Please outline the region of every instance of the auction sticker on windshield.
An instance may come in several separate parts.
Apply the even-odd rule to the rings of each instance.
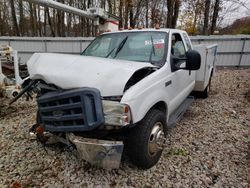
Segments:
[[[153,43],[154,45],[159,44],[164,44],[165,43],[164,39],[153,39]],[[152,43],[150,39],[149,41],[145,41],[145,45],[152,45]]]

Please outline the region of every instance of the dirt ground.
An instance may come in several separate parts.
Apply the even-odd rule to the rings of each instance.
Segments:
[[[208,99],[197,99],[190,107],[176,127],[168,134],[168,143],[158,164],[149,170],[141,170],[134,167],[127,159],[123,160],[119,169],[109,171],[90,166],[87,162],[80,161],[71,153],[64,150],[56,146],[45,148],[40,144],[27,138],[28,129],[35,123],[36,103],[33,101],[26,102],[23,98],[9,108],[7,99],[0,98],[0,187],[240,187],[249,187],[250,181],[250,96],[250,69],[219,69],[216,73],[212,81],[212,90]]]

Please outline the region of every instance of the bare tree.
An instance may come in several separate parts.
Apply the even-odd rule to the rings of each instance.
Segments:
[[[38,9],[37,14],[38,19],[37,24],[38,28],[37,26],[38,30],[39,36],[42,36],[42,31],[41,18],[41,14],[40,7],[39,5],[37,11]]]
[[[149,17],[148,15],[149,9],[149,2],[150,1],[146,0],[146,19],[145,17],[146,21],[145,19],[146,23],[146,28],[150,27],[149,26],[149,22],[148,24],[149,21]]]
[[[187,29],[190,34],[195,34],[200,32],[207,35],[217,29],[226,13],[224,13],[227,9],[223,3],[225,2],[244,7],[247,9],[249,8],[245,5],[246,0],[155,0],[151,1],[147,0],[100,0],[99,5],[110,13],[117,15],[120,18],[119,23],[119,27],[135,27],[140,25],[144,27],[155,27],[157,24],[164,27],[173,28],[177,27],[177,23],[180,23],[183,28]],[[0,35],[9,34],[15,35],[42,36],[50,35],[53,36],[95,36],[97,29],[93,21],[88,18],[82,17],[59,10],[46,7],[43,9],[38,5],[26,0],[0,0]],[[95,5],[96,0],[54,0],[80,9],[87,10]],[[180,13],[180,7],[183,12]]]
[[[20,31],[20,35],[24,35],[24,23],[25,25],[24,20],[23,5],[23,1],[21,0],[19,0],[19,12],[20,18],[19,23]]]
[[[220,0],[215,0],[214,10],[213,13],[211,27],[211,34],[213,34],[216,28],[217,21],[218,17],[218,15],[220,7]]]
[[[167,0],[167,11],[168,9],[167,18],[166,27],[171,28],[175,28],[177,23],[177,21],[179,14],[179,10],[181,5],[181,1],[179,0]]]
[[[45,13],[47,14],[49,26],[50,26],[51,33],[53,37],[55,37],[55,33],[53,25],[50,14],[49,9],[48,7],[45,7]]]
[[[210,4],[211,3],[210,0],[206,0],[205,2],[205,6],[204,19],[203,33],[204,35],[208,35],[208,28],[209,18]]]
[[[119,18],[120,16],[119,27],[122,28],[123,26],[123,0],[120,0],[119,9]]]
[[[10,0],[11,10],[13,24],[14,30],[15,33],[13,34],[17,34],[15,35],[20,36],[20,33],[18,25],[16,16],[16,12],[14,2],[14,0]]]
[[[179,13],[180,5],[181,5],[181,1],[179,0],[175,0],[174,6],[174,10],[172,19],[172,23],[171,27],[174,28],[176,27],[178,17]]]

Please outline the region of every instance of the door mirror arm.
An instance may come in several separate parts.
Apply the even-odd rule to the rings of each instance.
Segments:
[[[179,57],[172,55],[171,56],[171,57],[173,61],[172,60],[173,64],[172,62],[172,68],[174,71],[182,69],[185,70],[187,69],[184,67],[180,67],[180,64],[177,64],[182,61],[187,61],[187,58],[185,57]]]

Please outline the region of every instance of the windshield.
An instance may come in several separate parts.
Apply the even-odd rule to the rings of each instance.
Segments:
[[[150,32],[128,32],[114,33],[102,35],[96,38],[84,51],[81,55],[90,56],[102,57],[106,58],[119,59],[135,61],[144,62],[150,62],[154,64],[161,63],[164,59],[166,49],[168,37],[166,32],[158,32],[160,31],[154,32],[155,31]]]

